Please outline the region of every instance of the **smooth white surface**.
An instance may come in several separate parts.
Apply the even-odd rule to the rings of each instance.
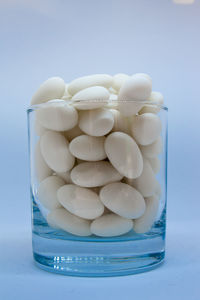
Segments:
[[[79,115],[79,126],[82,131],[87,134],[93,136],[103,136],[109,133],[113,127],[114,123],[114,119],[113,115],[109,110],[105,109],[98,109],[94,110],[82,111]]]
[[[140,217],[144,214],[146,205],[144,199],[140,193],[135,189],[129,185],[121,182],[115,182],[104,186],[100,191],[99,195],[102,202],[108,209],[122,217],[129,219],[135,219]]]
[[[133,221],[129,219],[126,219],[118,215],[111,213],[101,216],[93,221],[90,228],[92,233],[98,236],[106,237],[115,236],[119,236],[128,232],[133,228]]]
[[[73,182],[74,183],[80,186],[85,187],[96,187],[105,185],[112,182],[119,181],[124,177],[120,174],[118,172],[109,162],[105,161],[99,161],[97,162],[85,162],[78,165],[73,168],[71,172],[71,178]]]
[[[126,134],[122,132],[114,132],[109,135],[106,138],[104,146],[105,147],[105,151],[111,163],[120,174],[127,177],[128,178],[133,179],[138,177],[142,174],[143,166],[143,159],[140,151],[138,146],[133,138]]]
[[[66,140],[62,134],[56,132],[48,131],[41,137],[40,146],[41,152],[44,159],[48,166],[52,168],[55,172],[66,172],[70,170],[73,166],[75,161],[75,159],[69,151],[68,145],[69,145],[68,141]]]
[[[134,289],[134,296],[141,300],[145,299],[154,300],[167,300],[171,299],[180,300],[199,300],[199,296],[200,290],[199,285],[200,253],[200,244],[196,242],[199,231],[200,222],[189,220],[186,227],[186,221],[182,222],[172,222],[168,224],[167,239],[167,248],[166,261],[161,267],[149,272],[130,276],[105,278],[83,278],[63,276],[50,273],[41,270],[34,265],[32,257],[30,223],[19,223],[13,230],[13,225],[7,227],[0,237],[0,253],[1,257],[0,280],[1,284],[0,293],[0,299],[13,300],[13,298],[23,300],[27,299],[32,300],[36,299],[41,300],[46,298],[51,299],[62,299],[63,295],[73,300],[84,299],[91,299],[91,295],[95,294],[95,300],[109,299],[131,299]],[[127,298],[123,295],[125,290]]]
[[[104,148],[105,137],[96,137],[85,135],[81,135],[73,139],[69,145],[69,149],[73,156],[77,157],[79,159],[89,161],[97,161],[105,159],[107,157]]]
[[[69,130],[73,128],[77,125],[78,121],[78,114],[75,108],[70,105],[65,101],[56,100],[50,104],[46,103],[36,111],[36,117],[42,126],[50,130],[61,131],[65,131]]]
[[[94,109],[98,108],[103,107],[109,98],[110,96],[109,92],[106,88],[99,86],[94,86],[82,90],[77,93],[72,97],[72,101],[74,101],[74,107],[75,107],[80,110]]]
[[[73,184],[68,184],[60,188],[57,192],[57,196],[58,200],[63,207],[73,214],[77,216],[82,218],[91,220],[101,216],[103,214],[104,210],[104,206],[100,200],[99,196],[93,191],[89,189],[77,186]]]
[[[78,92],[84,89],[95,86],[102,86],[106,88],[109,88],[112,84],[112,80],[113,82],[112,76],[111,76],[107,74],[93,74],[91,75],[85,76],[78,78],[74,79],[73,81],[69,83],[68,90],[71,95],[73,95]]]

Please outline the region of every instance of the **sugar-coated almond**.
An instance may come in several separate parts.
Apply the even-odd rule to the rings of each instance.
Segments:
[[[54,77],[50,78],[44,82],[43,83],[35,93],[32,98],[31,103],[31,105],[39,104],[45,102],[46,102],[52,99],[59,99],[63,96],[65,89],[65,83],[63,79],[59,77]]]
[[[94,219],[102,215],[104,211],[104,207],[97,194],[93,191],[87,188],[80,187],[73,184],[69,184],[61,187],[57,192],[57,196],[59,201],[61,205],[67,209],[68,211],[77,216],[81,217],[85,219]]]
[[[127,184],[119,182],[115,182],[107,185],[102,188],[100,192],[100,198],[102,202],[108,209],[117,214],[125,218],[131,219],[135,219],[140,217],[144,214],[145,208],[145,202],[143,196],[134,188]]]
[[[57,229],[58,228],[78,236],[89,236],[91,235],[90,226],[90,221],[76,216],[67,211],[65,208],[57,208],[49,213],[47,216],[47,221],[50,226]]]
[[[47,131],[41,138],[40,146],[41,148],[41,152],[44,159],[48,166],[56,172],[64,172],[68,171],[73,167],[75,160],[74,156],[71,154],[68,148],[68,142],[63,135],[57,132],[49,131]]]
[[[105,237],[110,237],[119,236],[124,234],[130,231],[133,227],[133,221],[128,219],[126,219],[117,215],[108,213],[98,218],[91,223],[91,232],[96,235],[98,236]]]
[[[132,179],[140,176],[142,172],[143,166],[143,159],[140,151],[139,148],[132,137],[122,132],[113,132],[106,138],[105,143],[105,151],[109,159],[112,164],[120,174],[127,177]]]
[[[95,187],[102,186],[111,182],[119,181],[121,180],[123,176],[119,174],[115,168],[108,162],[104,161],[100,161],[98,162],[88,162],[82,163],[73,168],[71,172],[71,178],[74,183],[80,186],[85,187]]]

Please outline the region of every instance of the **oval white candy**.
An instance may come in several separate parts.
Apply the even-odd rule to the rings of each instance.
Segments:
[[[91,235],[90,226],[90,221],[84,219],[76,216],[67,211],[66,209],[62,208],[57,208],[49,213],[47,216],[47,221],[50,226],[55,228],[59,228],[72,234],[80,236],[89,236]]]
[[[68,172],[57,172],[56,175],[62,178],[65,182],[69,184],[72,183],[71,176],[70,175],[70,171],[66,171]]]
[[[149,98],[150,94],[151,94],[152,84],[149,78],[139,74],[140,75],[136,74],[131,77],[127,80],[125,82],[122,86],[119,92],[118,100],[120,101],[119,104],[119,109],[121,113],[125,116],[131,116],[137,114],[142,107],[144,105],[138,102]]]
[[[154,158],[149,158],[148,160],[151,166],[153,171],[155,174],[159,173],[161,164],[160,161],[160,159],[156,157],[152,157]]]
[[[159,201],[157,196],[152,196],[148,198],[145,198],[146,205],[146,209],[144,214],[138,219],[134,220],[134,223],[133,228],[136,233],[143,233],[148,232],[151,228],[156,218],[156,217],[158,210],[159,205]]]
[[[45,81],[34,94],[31,101],[31,105],[39,104],[45,102],[46,102],[52,99],[58,99],[62,97],[64,93],[65,89],[65,83],[63,79],[59,77],[52,77]]]
[[[75,107],[80,110],[87,110],[99,108],[105,106],[108,100],[110,95],[107,89],[103,87],[99,86],[93,86],[95,87],[90,87],[80,91],[73,96],[72,99],[74,107]]]
[[[41,153],[40,145],[40,141],[37,142],[35,149],[35,171],[36,177],[39,182],[50,176],[53,172],[46,163]]]
[[[126,74],[123,73],[119,73],[113,76],[113,80],[112,87],[118,92],[126,80],[130,78],[130,76]]]
[[[47,131],[41,138],[40,146],[43,157],[48,166],[56,172],[64,172],[68,171],[73,167],[75,160],[75,159],[70,152],[68,148],[68,142],[65,138],[64,136],[59,133],[50,131]]]
[[[86,135],[82,135],[73,139],[69,145],[69,149],[72,154],[76,157],[83,160],[90,161],[97,161],[102,160],[106,158],[106,154],[104,148],[105,137],[95,137]]]
[[[63,133],[64,135],[67,139],[69,141],[73,140],[74,138],[80,135],[84,134],[81,130],[77,124],[76,126],[71,129],[67,131],[64,131]]]
[[[126,183],[127,183],[136,188],[143,196],[144,197],[149,197],[153,195],[155,191],[157,183],[154,172],[153,171],[150,164],[146,158],[145,160],[144,158],[143,163],[144,161],[142,174],[138,178],[134,179],[126,179]]]
[[[104,211],[104,207],[97,194],[91,190],[71,184],[67,185],[65,185],[60,188],[57,192],[57,196],[60,203],[60,204],[70,212],[77,216],[81,217],[85,219],[94,219],[102,215]]]
[[[93,187],[102,186],[108,183],[116,181],[120,181],[122,179],[122,175],[119,174],[113,167],[109,162],[104,161],[101,161],[97,162],[88,162],[82,163],[73,168],[71,172],[71,178],[74,183],[80,186],[85,187]]]
[[[143,107],[142,108],[139,112],[139,114],[148,113],[158,113],[160,110],[160,106],[164,103],[164,99],[162,94],[159,92],[152,92],[149,99],[148,100],[150,103],[148,106],[148,104]],[[157,103],[157,105],[150,104],[152,103],[150,102],[153,102]]]
[[[144,214],[145,208],[145,202],[143,196],[134,188],[127,184],[119,182],[115,182],[107,185],[102,188],[99,195],[102,202],[108,209],[122,217],[130,219],[134,219],[138,218]]]
[[[98,218],[91,223],[91,232],[94,234],[98,236],[105,237],[110,237],[119,236],[124,234],[130,231],[133,227],[133,221],[128,219],[126,219],[114,214],[106,214]]]
[[[50,176],[41,182],[38,188],[38,197],[43,206],[49,210],[57,209],[55,208],[61,207],[60,203],[58,202],[57,195],[57,190],[66,183],[65,182],[65,181],[57,176]]]
[[[130,131],[129,127],[129,122],[127,118],[122,115],[121,114],[118,110],[114,109],[110,109],[110,110],[112,113],[114,117],[114,125],[112,129],[112,131],[121,131],[128,134]]]
[[[78,78],[74,80],[69,84],[68,89],[68,91],[72,96],[81,90],[94,86],[102,86],[106,88],[107,88],[111,87],[113,79],[112,76],[105,74],[93,74],[95,75],[91,75]]]
[[[82,111],[80,114],[79,119],[79,126],[82,131],[89,135],[94,136],[101,136],[105,135],[111,131],[113,127],[114,123],[114,118],[112,113],[108,110],[101,108],[99,109],[86,111]]]
[[[162,139],[161,137],[157,137],[159,138],[157,139],[151,144],[144,146],[140,146],[140,149],[143,155],[148,158],[152,158],[157,156],[158,155],[162,152]]]
[[[159,136],[161,132],[162,128],[161,120],[160,119],[157,115],[150,113],[145,113],[145,114],[134,116],[132,120],[131,129],[132,134],[137,143],[144,146],[147,145],[152,144]]]
[[[70,105],[64,101],[59,101],[57,102],[47,103],[45,104],[36,111],[37,120],[39,121],[41,125],[48,129],[58,131],[65,131],[70,129],[74,127],[78,122],[78,114],[75,108]]]
[[[133,139],[133,138],[126,134],[121,132],[114,132],[109,135],[106,139],[105,144],[105,151],[109,159],[113,166],[117,169],[120,174],[129,178],[136,178],[140,176],[142,172],[143,166],[143,159],[140,151],[139,148]]]

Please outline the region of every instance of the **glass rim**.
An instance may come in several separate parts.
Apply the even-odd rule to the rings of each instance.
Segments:
[[[93,100],[84,100],[86,99],[80,100],[82,99],[76,100],[72,100],[57,99],[53,100],[50,100],[46,102],[41,102],[43,103],[31,105],[27,107],[27,112],[33,111],[38,109],[46,105],[46,104],[50,105],[54,105],[56,103],[60,103],[64,104],[64,103],[68,104],[77,103],[81,103],[85,102],[90,103],[96,103],[98,102],[107,104],[118,103],[134,103],[141,104],[144,106],[148,105],[149,106],[155,106],[160,109],[167,111],[168,111],[168,107],[162,104],[159,104],[159,103],[147,100],[103,100],[99,99]],[[108,108],[110,109],[115,109],[114,105],[113,107]],[[104,108],[103,106],[102,108]],[[96,109],[98,109],[97,107]]]

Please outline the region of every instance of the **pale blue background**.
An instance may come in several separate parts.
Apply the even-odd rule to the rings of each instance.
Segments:
[[[172,0],[67,0],[0,0],[0,88],[1,92],[0,125],[0,184],[1,196],[0,219],[0,253],[1,257],[0,278],[0,299],[40,299],[61,296],[72,299],[103,299],[132,299],[136,297],[140,299],[199,299],[200,247],[199,221],[200,203],[199,195],[200,175],[200,56],[200,1],[196,0],[193,5],[175,5]],[[41,82],[52,76],[61,76],[67,81],[82,75],[93,73],[112,73],[125,72],[129,74],[140,72],[149,73],[153,79],[153,89],[164,93],[166,104],[169,108],[169,165],[167,257],[165,265],[155,271],[139,275],[120,278],[94,279],[65,277],[46,273],[33,266],[31,254],[30,215],[26,117],[25,111],[29,103],[32,94]]]

